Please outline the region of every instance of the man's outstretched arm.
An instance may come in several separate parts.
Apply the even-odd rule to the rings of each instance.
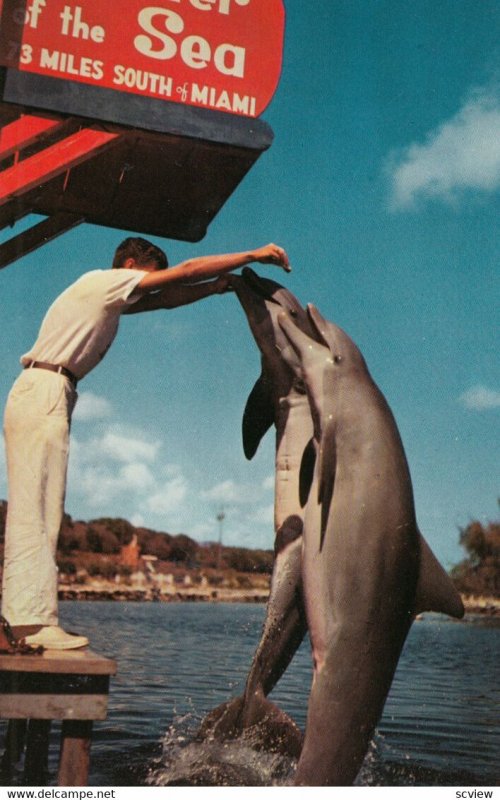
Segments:
[[[153,310],[174,308],[189,304],[216,294],[222,294],[230,289],[230,277],[225,274],[214,280],[191,285],[174,284],[162,290],[143,295],[140,299],[125,309],[122,313],[128,315]]]
[[[274,244],[270,244],[260,248],[244,252],[200,257],[187,260],[176,266],[167,269],[148,272],[139,283],[137,289],[142,292],[153,291],[177,284],[190,284],[211,279],[253,262],[266,263],[275,265],[289,271],[290,267],[288,257],[284,249]]]

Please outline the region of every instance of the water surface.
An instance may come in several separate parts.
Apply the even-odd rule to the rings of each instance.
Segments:
[[[161,785],[172,783],[265,785],[286,783],[293,775],[293,763],[276,756],[266,757],[237,745],[221,749],[219,745],[194,745],[191,737],[206,712],[241,691],[264,618],[265,606],[238,604],[176,604],[69,602],[61,604],[62,625],[89,635],[93,650],[118,660],[118,675],[112,679],[108,720],[94,724],[90,785]],[[457,623],[439,615],[427,615],[412,627],[375,737],[357,782],[362,785],[441,786],[466,785],[498,785],[500,776],[500,692],[498,674],[500,659],[500,621],[476,618]],[[310,648],[306,640],[270,698],[304,727],[311,676]],[[53,727],[50,768],[54,775],[57,768],[57,725]]]

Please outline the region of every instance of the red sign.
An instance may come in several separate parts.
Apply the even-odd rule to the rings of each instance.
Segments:
[[[59,0],[0,0],[2,18],[0,34],[0,64],[44,75],[251,117],[260,115],[272,98],[280,77],[284,27],[283,0],[136,0],[80,0],[76,3]]]

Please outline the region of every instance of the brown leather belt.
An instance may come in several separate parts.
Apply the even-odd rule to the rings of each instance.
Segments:
[[[24,369],[32,368],[36,368],[43,369],[51,371],[56,372],[68,378],[74,387],[76,388],[78,381],[77,377],[69,370],[63,366],[52,364],[45,362],[35,361],[31,361],[25,365]]]

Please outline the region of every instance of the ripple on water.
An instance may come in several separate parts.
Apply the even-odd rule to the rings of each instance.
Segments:
[[[160,785],[173,778],[174,761],[180,760],[186,775],[194,780],[231,781],[238,775],[239,785],[285,784],[293,773],[293,764],[280,763],[272,754],[269,761],[239,745],[219,749],[193,743],[189,737],[207,711],[241,692],[265,614],[264,606],[198,604],[68,603],[62,603],[62,624],[89,634],[94,650],[118,659],[118,675],[112,680],[108,720],[94,725],[90,785]],[[413,626],[401,658],[381,722],[357,781],[362,785],[412,786],[497,785],[500,772],[500,728],[495,711],[500,705],[498,666],[500,659],[500,624],[484,620],[456,623],[438,615],[427,615]],[[272,700],[304,728],[311,681],[310,649],[306,639],[272,696]],[[57,725],[51,740],[51,768],[54,773],[58,755]],[[177,771],[176,780],[184,777]]]

